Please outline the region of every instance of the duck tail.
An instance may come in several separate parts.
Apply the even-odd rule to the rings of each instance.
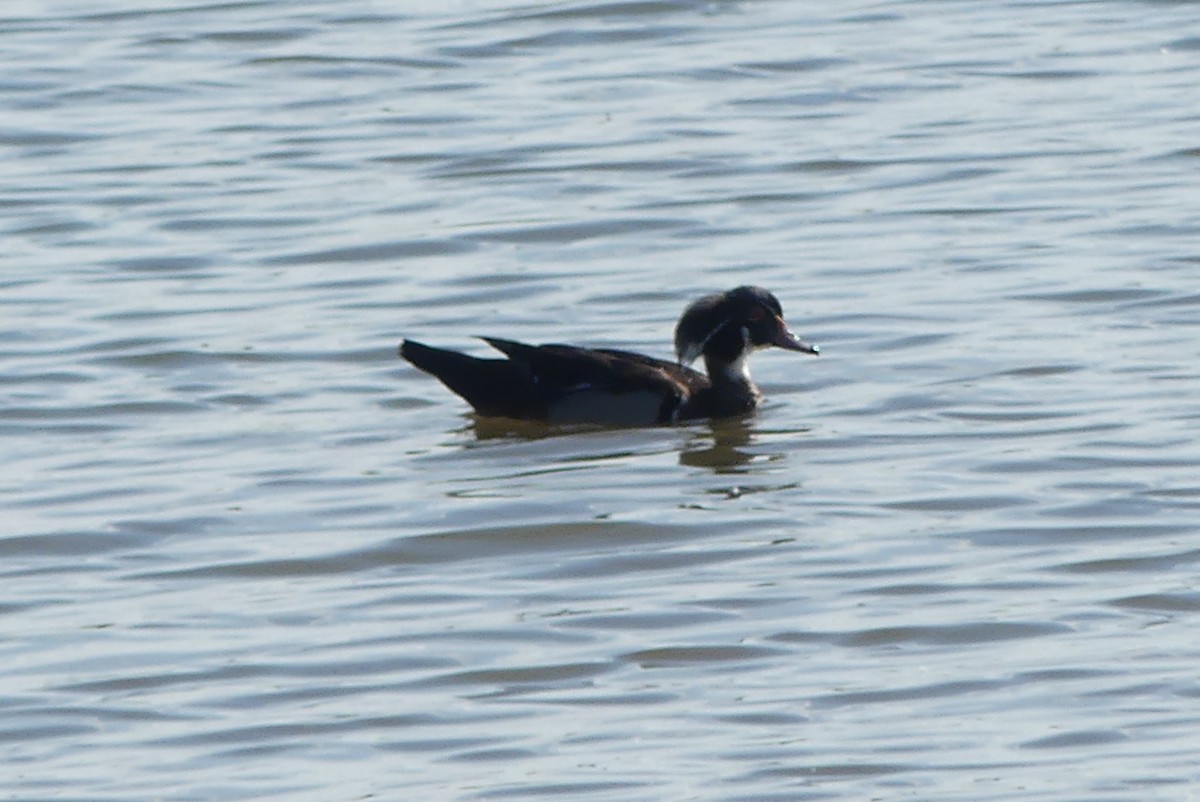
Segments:
[[[453,392],[460,396],[482,415],[510,417],[529,417],[529,410],[537,410],[540,406],[536,391],[527,374],[507,359],[483,359],[447,349],[432,347],[410,339],[406,339],[399,345],[398,354],[419,369],[434,376]]]

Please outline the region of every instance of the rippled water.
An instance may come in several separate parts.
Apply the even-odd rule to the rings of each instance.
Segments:
[[[155,3],[12,2],[0,12],[0,228],[0,426],[5,438],[0,535],[0,795],[12,800],[437,799],[705,800],[888,799],[1178,800],[1196,792],[1200,535],[1197,136],[1200,36],[1194,4],[1161,2],[993,3],[616,2],[407,4],[159,1]],[[695,295],[749,281],[774,289],[795,329],[824,347],[820,361],[767,352],[754,365],[770,402],[750,421],[642,431],[556,432],[471,420],[459,399],[394,357],[402,335],[483,352],[474,334],[609,345],[668,355],[674,318]]]

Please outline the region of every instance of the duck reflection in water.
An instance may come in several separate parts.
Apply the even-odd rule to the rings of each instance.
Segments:
[[[690,428],[682,441],[672,436],[663,450],[678,450],[680,465],[705,469],[717,474],[743,474],[756,472],[752,465],[758,463],[769,463],[784,459],[787,449],[772,453],[755,444],[757,432],[752,415],[707,422]],[[614,431],[593,426],[548,426],[541,423],[477,416],[459,432],[471,432],[477,442],[505,440],[530,442],[573,434]],[[640,440],[628,449],[612,456],[628,457],[647,444]],[[786,434],[803,435],[808,429],[800,429],[787,432],[772,431],[773,435]],[[730,496],[745,494],[746,486],[739,486],[730,491]]]

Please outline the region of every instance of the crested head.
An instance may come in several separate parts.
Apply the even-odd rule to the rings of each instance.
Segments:
[[[794,338],[783,319],[781,304],[772,293],[761,287],[744,285],[725,292],[704,296],[687,307],[680,319],[675,330],[675,350],[681,364],[688,364],[700,356],[728,364],[736,363],[752,350],[772,346],[814,354],[819,350]]]

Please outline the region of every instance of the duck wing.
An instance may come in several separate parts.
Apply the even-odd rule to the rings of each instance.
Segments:
[[[557,344],[534,346],[504,339],[485,337],[487,343],[506,355],[542,399],[545,419],[554,422],[585,422],[618,425],[644,425],[672,422],[691,394],[709,385],[707,379],[700,373],[673,363],[631,352],[612,349],[591,349]]]

